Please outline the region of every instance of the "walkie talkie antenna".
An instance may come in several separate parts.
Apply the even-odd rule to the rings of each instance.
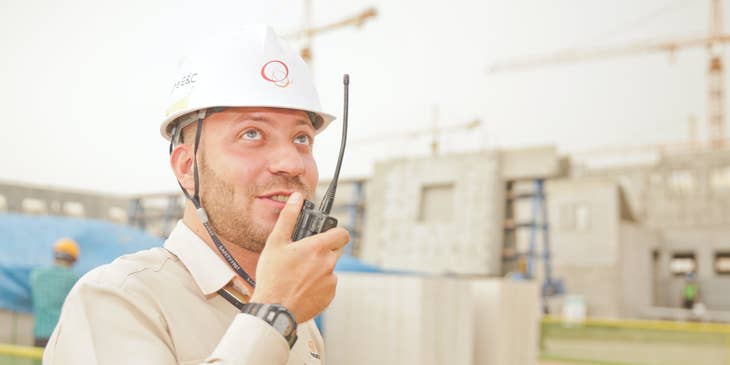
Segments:
[[[345,74],[343,77],[344,93],[344,106],[342,126],[342,130],[341,145],[338,159],[334,174],[329,186],[323,198],[319,208],[320,211],[326,214],[330,213],[335,196],[341,166],[346,143],[348,118],[349,81],[349,74]]]

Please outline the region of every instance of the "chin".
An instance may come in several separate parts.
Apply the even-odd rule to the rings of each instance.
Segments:
[[[274,227],[276,223],[276,218],[278,217],[275,217],[275,218],[271,220],[259,221],[257,225],[260,230],[260,232],[264,232],[268,238],[268,236],[273,230]]]

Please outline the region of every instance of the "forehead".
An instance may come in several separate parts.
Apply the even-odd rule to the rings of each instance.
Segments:
[[[230,131],[234,126],[239,125],[247,121],[251,121],[267,123],[278,129],[289,128],[305,128],[310,129],[313,133],[316,132],[316,128],[306,112],[300,110],[268,107],[231,107],[220,111],[208,114],[204,124],[207,132],[202,134],[205,140],[207,134],[225,134],[225,131]],[[196,123],[186,123],[183,127],[182,131],[175,134],[175,140],[179,142],[183,141],[193,141],[196,128]]]
[[[287,127],[303,125],[308,127],[314,129],[311,121],[307,114],[303,111],[290,109],[258,107],[253,108],[247,107],[237,107],[235,108],[229,108],[220,112],[212,114],[209,119],[214,120],[221,120],[233,123],[247,121],[253,121],[269,123],[277,127]]]

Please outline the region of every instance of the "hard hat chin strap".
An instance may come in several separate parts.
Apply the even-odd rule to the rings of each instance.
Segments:
[[[206,116],[206,110],[200,110],[198,113],[198,118],[196,124],[196,132],[194,144],[193,168],[194,182],[194,192],[191,196],[178,180],[178,184],[186,197],[188,199],[192,202],[197,210],[203,209],[200,202],[199,191],[199,179],[197,159],[197,153],[199,146],[200,138],[202,130],[202,123]],[[179,124],[172,128],[172,136],[170,140],[169,153],[172,154],[174,147],[174,142],[178,134],[183,134]]]
[[[190,200],[196,208],[196,212],[201,222],[206,229],[210,237],[223,257],[236,272],[240,276],[253,288],[255,288],[255,282],[251,276],[240,266],[220,240],[210,224],[207,214],[201,204],[199,193],[199,179],[197,158],[200,139],[202,132],[202,123],[206,116],[206,110],[200,110],[198,113],[194,146],[193,169],[194,183],[194,192],[191,196],[178,180],[178,183],[186,198]],[[170,141],[170,145],[169,150],[171,155],[173,148],[176,132],[182,134],[182,130],[178,131],[176,126],[173,130],[173,135]]]

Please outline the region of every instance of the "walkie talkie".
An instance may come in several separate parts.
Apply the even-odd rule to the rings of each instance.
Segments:
[[[338,222],[336,218],[329,216],[335,196],[342,161],[346,144],[348,116],[348,109],[349,75],[345,74],[343,77],[344,91],[344,105],[341,143],[338,160],[333,178],[321,203],[319,209],[315,209],[314,203],[305,199],[299,214],[297,222],[292,235],[292,241],[297,241],[303,238],[317,234],[328,230],[337,226]]]

